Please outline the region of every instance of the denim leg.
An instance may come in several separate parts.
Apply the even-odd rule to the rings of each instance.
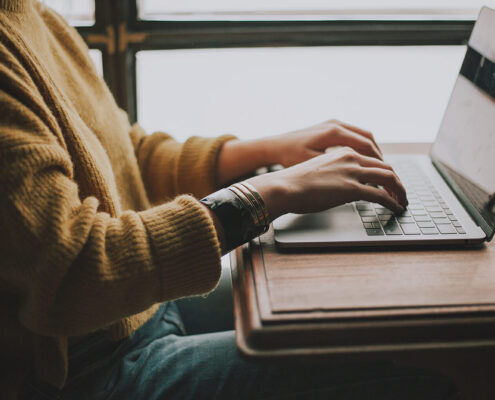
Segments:
[[[330,360],[324,364],[279,363],[267,365],[245,361],[239,357],[236,349],[234,332],[230,331],[188,336],[182,336],[175,327],[172,333],[157,332],[169,325],[176,315],[172,313],[164,314],[159,323],[145,325],[122,350],[102,371],[96,371],[72,387],[63,398],[72,399],[140,399],[153,400],[192,399],[196,400],[207,399],[324,399],[347,400],[436,400],[457,399],[457,392],[447,380],[432,373],[412,368],[399,368],[387,363],[374,363],[350,364],[334,363]]]

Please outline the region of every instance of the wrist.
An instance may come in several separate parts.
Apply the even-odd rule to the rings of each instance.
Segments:
[[[263,199],[254,187],[248,183],[242,182],[220,190],[211,194],[200,200],[203,205],[210,209],[210,214],[217,230],[217,235],[222,247],[222,252],[225,253],[241,245],[266,232],[269,227],[269,216]]]
[[[279,178],[279,173],[277,172],[256,176],[245,181],[249,183],[256,189],[263,199],[265,203],[271,221],[288,212],[289,212],[289,191],[283,180]]]
[[[260,162],[260,167],[269,166],[277,164],[280,164],[281,161],[279,156],[280,152],[279,143],[277,143],[276,136],[272,136],[254,140],[252,141],[251,145],[254,150],[258,155]]]
[[[220,153],[217,166],[217,180],[218,186],[222,187],[226,184],[252,173],[257,169],[266,166],[277,164],[279,161],[277,157],[280,151],[277,148],[277,144],[270,138],[260,139],[244,141],[238,140],[233,140],[225,142]]]

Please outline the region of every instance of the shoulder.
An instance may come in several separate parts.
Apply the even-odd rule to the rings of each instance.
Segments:
[[[76,50],[86,54],[88,51],[88,47],[75,28],[70,25],[61,15],[54,10],[43,3],[36,1],[35,6],[35,10],[42,19],[47,27],[52,33],[54,38],[66,47],[71,49],[72,51]]]

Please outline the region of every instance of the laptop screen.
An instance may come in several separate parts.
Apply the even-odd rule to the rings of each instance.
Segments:
[[[485,7],[482,10],[473,30],[464,61],[453,91],[431,154],[434,163],[471,214],[490,239],[495,232],[495,210],[492,198],[495,193],[495,11]]]

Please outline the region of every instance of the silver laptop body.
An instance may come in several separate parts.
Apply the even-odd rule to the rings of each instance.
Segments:
[[[399,216],[378,205],[365,202],[350,203],[324,212],[304,215],[287,214],[274,221],[275,241],[278,246],[287,248],[308,247],[324,247],[459,244],[463,245],[476,244],[491,240],[495,231],[495,211],[492,202],[495,191],[495,10],[485,7],[481,11],[472,33],[462,67],[454,88],[437,137],[429,155],[411,155],[401,154],[385,156],[385,160],[391,163],[404,184],[408,193],[409,206],[405,213]]]

